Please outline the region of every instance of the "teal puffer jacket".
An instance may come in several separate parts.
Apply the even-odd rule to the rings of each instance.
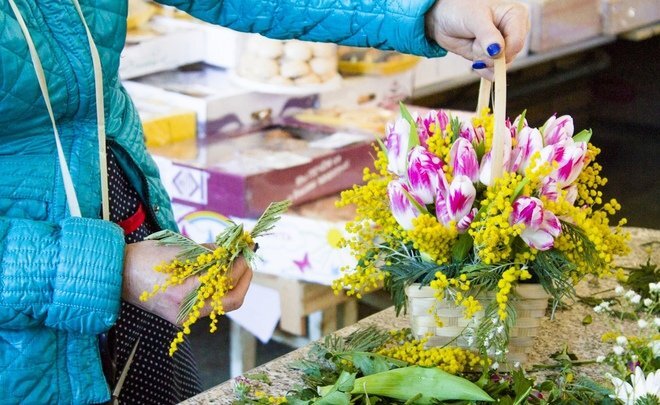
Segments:
[[[2,403],[97,403],[109,400],[109,392],[102,374],[96,336],[113,326],[120,304],[124,246],[123,233],[117,225],[99,219],[101,207],[93,70],[85,29],[71,0],[47,1],[15,0],[26,22],[44,66],[57,124],[84,218],[69,216],[51,126],[24,36],[7,1],[0,2],[0,396]],[[425,38],[423,16],[435,0],[376,0],[350,1],[328,0],[168,0],[161,3],[172,5],[200,18],[238,30],[262,33],[270,37],[339,42],[348,45],[380,47],[429,56],[441,56],[445,51]],[[177,228],[155,166],[145,150],[140,120],[117,76],[120,54],[125,41],[127,0],[81,0],[83,12],[102,59],[107,140],[118,160],[162,228]]]

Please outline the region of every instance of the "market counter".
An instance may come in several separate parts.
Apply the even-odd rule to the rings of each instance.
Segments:
[[[609,329],[606,322],[598,322],[606,315],[595,314],[591,307],[578,303],[557,312],[554,319],[545,319],[542,323],[532,351],[529,356],[529,364],[536,364],[545,362],[551,354],[561,349],[566,342],[569,346],[571,351],[577,355],[579,359],[592,359],[603,352],[606,346],[600,339],[603,333]],[[268,395],[283,395],[294,386],[301,383],[299,372],[288,367],[290,363],[305,356],[309,347],[303,347],[256,368],[250,371],[265,373],[273,381],[268,391]],[[631,245],[631,254],[618,260],[617,264],[624,267],[636,267],[645,263],[649,257],[649,246],[651,249],[651,260],[656,263],[660,263],[660,249],[655,249],[655,244],[660,244],[660,230],[636,228],[628,228],[632,236]],[[410,327],[407,317],[396,317],[392,307],[364,319],[355,324],[342,329],[336,333],[345,336],[358,328],[373,325],[383,329],[398,329]],[[232,381],[230,380],[206,391],[182,403],[185,404],[231,404],[234,398]],[[579,284],[576,288],[578,296],[588,296],[597,292],[601,292],[615,284],[614,280],[600,280],[597,284],[586,281]],[[592,314],[594,321],[591,325],[583,326],[582,321],[587,314]],[[585,367],[584,371],[589,374],[589,367]]]

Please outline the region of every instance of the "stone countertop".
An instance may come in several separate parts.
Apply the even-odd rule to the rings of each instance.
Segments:
[[[605,315],[594,313],[591,307],[576,302],[566,309],[556,312],[554,319],[544,319],[529,358],[529,364],[537,364],[546,361],[550,355],[560,349],[566,343],[579,359],[592,359],[608,350],[599,337],[612,327]],[[303,347],[254,369],[247,373],[259,372],[267,374],[273,383],[268,390],[268,395],[284,395],[290,389],[301,382],[299,372],[288,367],[291,362],[303,358],[308,348]],[[649,254],[646,248],[651,243],[660,244],[660,230],[637,228],[627,228],[632,236],[630,255],[617,260],[617,264],[624,267],[635,267],[647,262]],[[374,325],[384,329],[401,329],[409,326],[408,318],[404,317],[396,317],[392,307],[364,319],[354,325],[345,328],[335,333],[346,335],[360,327]],[[231,404],[234,398],[232,381],[231,380],[214,387],[182,403],[184,404]],[[612,287],[617,283],[612,280],[600,280],[596,283],[584,281],[576,287],[577,294],[581,296],[591,295]],[[656,263],[660,263],[660,250],[652,246],[651,258]],[[583,367],[584,372],[597,378],[597,366]],[[586,326],[582,326],[582,321],[587,314],[592,314],[593,324]]]

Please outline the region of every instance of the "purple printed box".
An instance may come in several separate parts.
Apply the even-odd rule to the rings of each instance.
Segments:
[[[136,78],[122,83],[132,97],[158,99],[173,106],[194,110],[197,115],[198,136],[201,138],[232,134],[262,125],[264,121],[285,116],[317,106],[319,96],[316,94],[300,95],[259,93],[240,87],[231,81],[226,70],[203,64],[198,64]]]
[[[374,135],[357,131],[338,130],[319,126],[298,124],[293,125],[275,125],[239,136],[207,139],[198,146],[197,157],[191,160],[179,160],[155,156],[164,183],[169,192],[173,202],[226,215],[249,218],[259,216],[270,202],[288,199],[296,205],[349,188],[362,181],[363,168],[373,165],[373,149]]]

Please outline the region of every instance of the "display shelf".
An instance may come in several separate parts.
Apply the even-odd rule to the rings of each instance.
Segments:
[[[518,58],[508,67],[508,71],[513,71],[518,70],[569,55],[611,43],[616,39],[616,36],[600,36],[587,40],[567,46],[536,54],[532,54]],[[479,76],[473,73],[467,74],[460,74],[453,78],[415,88],[413,94],[414,98],[426,97],[479,81]]]

